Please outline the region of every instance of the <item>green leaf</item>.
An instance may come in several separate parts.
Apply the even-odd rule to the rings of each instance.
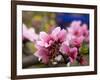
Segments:
[[[89,48],[87,43],[86,45],[85,41],[80,48],[79,51],[80,54],[87,55],[89,52]]]

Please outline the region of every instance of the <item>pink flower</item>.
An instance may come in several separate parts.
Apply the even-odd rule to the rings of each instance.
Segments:
[[[72,34],[73,36],[77,36],[78,37],[82,35],[81,25],[81,21],[73,21],[70,25],[69,29],[68,27],[68,32]]]
[[[34,55],[40,58],[38,59],[42,61],[42,63],[47,64],[49,61],[49,56],[50,58],[49,53],[49,51],[48,50],[44,48],[40,48]]]
[[[89,43],[89,32],[88,28],[86,24],[83,24],[82,27],[81,31],[82,29],[82,33],[84,37],[84,41],[88,43]]]
[[[37,45],[44,47],[49,47],[54,41],[52,37],[48,34],[45,32],[40,32],[39,38],[41,39],[38,41],[37,40]]]
[[[22,29],[23,32],[22,35],[23,40],[25,38],[28,31],[28,30],[25,24],[23,24]]]
[[[84,37],[82,36],[78,37],[76,37],[71,40],[70,43],[71,46],[79,48],[82,44],[84,39]]]
[[[56,41],[59,40],[61,42],[65,41],[67,32],[65,31],[67,30],[62,29],[62,31],[60,27],[56,27],[58,28],[55,28],[52,32],[50,36]]]
[[[56,42],[60,43],[61,41],[61,43],[65,41],[66,37],[66,33],[67,35],[66,30],[63,29],[62,31],[60,27],[58,27],[54,29],[51,34],[47,34],[46,32],[40,32],[39,38],[41,39],[38,41],[37,40],[37,45],[44,47],[48,47],[55,43]]]
[[[60,47],[60,51],[64,54],[66,54],[69,58],[71,63],[75,62],[73,61],[76,60],[78,52],[77,48],[75,47],[71,48],[65,44],[62,44],[61,49]]]
[[[33,42],[37,40],[38,38],[38,36],[35,32],[34,28],[30,28],[28,29],[24,23],[23,26],[23,33],[22,34],[24,40],[24,38],[29,40]]]
[[[75,47],[73,48],[71,48],[70,51],[69,56],[71,63],[75,62],[73,61],[76,60],[78,52],[77,48]]]
[[[66,40],[70,39],[69,41],[69,45],[71,43],[72,46],[80,47],[83,42],[84,41],[89,43],[89,33],[88,26],[86,24],[82,24],[81,21],[73,21],[70,25],[70,27],[68,29],[68,34],[71,36],[66,38],[68,39]]]
[[[82,24],[82,22],[80,21],[73,21],[70,25],[69,29],[68,27],[68,32],[74,35],[75,36],[79,37],[83,35],[84,37],[89,36],[89,32],[87,24]]]
[[[36,44],[37,45],[37,49],[38,51],[36,53],[37,57],[42,59],[44,63],[46,63],[44,59],[44,58],[47,59],[47,62],[55,58],[57,54],[59,54],[60,47],[63,42],[65,41],[67,33],[66,34],[66,30],[62,29],[62,31],[60,27],[56,27],[51,33],[52,34],[48,34],[44,32],[40,32],[39,39]],[[39,55],[42,54],[42,57]],[[44,49],[46,50],[48,51],[44,51]]]
[[[81,21],[73,21],[69,28],[68,27],[67,31],[63,29],[62,28],[62,31],[60,27],[56,27],[51,33],[47,33],[42,31],[41,33],[40,31],[39,38],[36,42],[37,53],[36,51],[35,55],[39,58],[40,61],[41,59],[42,63],[47,64],[51,61],[53,61],[57,56],[58,55],[62,55],[63,59],[64,57],[64,62],[65,60],[64,55],[67,55],[71,63],[72,63],[76,60],[79,53],[78,52],[80,51],[78,51],[84,41],[89,42],[89,32],[88,28],[86,24],[81,25]],[[84,62],[82,61],[82,59],[80,63]]]
[[[81,28],[82,34],[82,35],[86,37],[89,36],[89,32],[88,27],[86,24],[83,24]]]
[[[66,46],[66,43],[62,43],[61,48],[60,46],[60,51],[64,54],[66,54],[70,52],[70,48],[67,44]]]

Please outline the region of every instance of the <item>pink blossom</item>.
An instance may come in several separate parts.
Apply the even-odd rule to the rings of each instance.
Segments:
[[[28,29],[24,23],[23,26],[23,33],[22,34],[24,40],[24,38],[29,40],[33,42],[38,39],[38,36],[35,32],[34,28],[30,28]]]
[[[43,47],[49,47],[54,41],[52,37],[48,34],[45,32],[40,32],[39,38],[41,39],[38,41],[37,40],[37,45],[39,45]]]
[[[66,43],[62,43],[61,48],[60,46],[60,51],[64,54],[69,53],[70,52],[70,48],[67,44],[66,46]]]
[[[75,36],[79,37],[83,35],[84,37],[89,36],[89,32],[87,24],[82,24],[82,22],[80,21],[73,21],[70,25],[69,29],[68,27],[68,32],[74,35]]]
[[[88,27],[86,24],[83,24],[81,28],[82,34],[82,35],[86,37],[87,36],[89,36],[89,32]]]
[[[25,38],[28,31],[28,30],[25,24],[23,24],[22,29],[23,31],[22,36],[23,40]]]
[[[60,51],[64,54],[66,54],[69,58],[71,63],[75,62],[73,61],[76,60],[78,52],[77,48],[75,47],[71,48],[65,44],[62,44],[61,49],[60,47]]]
[[[77,48],[75,47],[73,48],[71,48],[70,51],[69,56],[71,63],[75,62],[73,61],[76,60],[78,52]]]
[[[89,43],[89,32],[88,28],[86,24],[83,24],[82,27],[81,31],[82,29],[82,33],[84,37],[84,41]]]
[[[36,44],[37,52],[35,53],[35,57],[36,55],[39,59],[40,61],[41,59],[42,63],[47,64],[54,59],[60,54],[67,55],[70,60],[71,64],[72,63],[76,60],[79,53],[78,49],[79,51],[79,49],[82,45],[84,41],[87,42],[89,42],[89,33],[88,26],[85,24],[81,24],[81,21],[73,21],[70,26],[67,30],[62,29],[59,27],[55,27],[57,28],[53,29],[51,33],[47,33],[43,31],[41,33],[40,31],[39,38],[40,39],[36,40]],[[79,61],[81,62],[80,63],[84,64],[83,63],[83,59]]]
[[[89,33],[88,26],[86,24],[82,24],[82,22],[80,21],[73,21],[70,25],[70,27],[68,29],[68,34],[70,34],[70,38],[69,36],[66,40],[70,39],[69,42],[69,44],[70,42],[72,46],[80,47],[83,42],[84,41],[89,43]]]
[[[50,58],[49,53],[49,51],[48,50],[44,48],[40,48],[36,53],[33,54],[38,57],[40,58],[38,59],[42,61],[42,63],[47,64],[49,61],[49,56]]]
[[[56,27],[52,32],[50,35],[55,41],[59,40],[61,42],[65,41],[67,32],[65,31],[67,30],[62,29],[62,31],[60,27]]]
[[[70,42],[70,45],[74,47],[74,46],[78,48],[82,45],[84,38],[83,36],[79,36],[81,37],[77,37],[73,38]]]
[[[62,31],[60,27],[58,27],[54,29],[51,34],[47,34],[46,32],[40,32],[39,38],[41,39],[38,41],[37,40],[37,45],[43,46],[44,47],[48,47],[55,43],[56,42],[61,42],[65,41],[66,37],[66,33],[67,35],[66,30],[63,29]]]
[[[70,25],[69,29],[68,27],[68,32],[72,34],[73,36],[77,36],[78,37],[82,35],[81,25],[81,21],[73,21]]]
[[[60,27],[56,27],[51,33],[52,34],[48,34],[44,32],[40,32],[39,39],[36,44],[38,46],[37,50],[38,50],[36,53],[37,57],[42,59],[45,64],[45,62],[44,58],[45,58],[45,60],[46,58],[48,63],[48,60],[49,60],[50,62],[50,60],[55,58],[58,53],[59,53],[60,45],[65,41],[67,33],[66,34],[66,30],[63,29],[62,31]],[[44,51],[45,48],[47,51]],[[39,55],[42,54],[42,57]],[[41,53],[42,50],[43,53]],[[47,58],[50,58],[48,59]]]

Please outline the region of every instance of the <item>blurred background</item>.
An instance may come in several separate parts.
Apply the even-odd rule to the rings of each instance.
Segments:
[[[32,27],[35,28],[36,32],[39,33],[39,31],[43,30],[44,31],[49,32],[52,28],[56,26],[60,26],[61,28],[65,28],[69,26],[70,23],[74,20],[81,20],[83,24],[84,23],[86,23],[89,27],[89,14],[85,14],[73,13],[60,13],[56,12],[58,13],[52,12],[44,12],[30,11],[23,11],[22,14],[22,22],[28,26],[28,27]]]
[[[60,13],[56,12],[58,13],[54,12],[45,12],[29,11],[23,11],[22,14],[22,23],[24,24],[29,28],[34,28],[36,33],[39,34],[40,31],[44,31],[48,33],[52,31],[51,30],[57,26],[59,26],[63,29],[64,28],[65,30],[67,26],[68,27],[70,23],[74,20],[81,20],[83,24],[84,23],[86,23],[89,27],[89,14],[85,14],[73,13]],[[24,40],[23,42],[23,55],[22,57],[23,61],[22,59],[23,68],[27,68],[28,66],[28,68],[33,67],[43,67],[46,65],[39,64],[39,63],[36,57],[34,56],[33,55],[36,50],[33,43],[29,41],[25,42]],[[36,66],[32,65],[35,64],[36,64]]]

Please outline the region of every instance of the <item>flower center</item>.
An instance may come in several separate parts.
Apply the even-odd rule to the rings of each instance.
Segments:
[[[61,43],[60,43],[57,41],[56,41],[48,48],[50,52],[50,59],[53,60],[54,60],[54,58],[58,55],[59,51],[59,50]]]

